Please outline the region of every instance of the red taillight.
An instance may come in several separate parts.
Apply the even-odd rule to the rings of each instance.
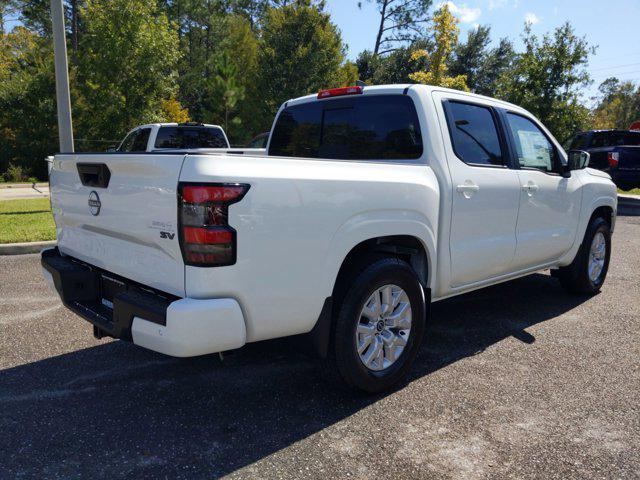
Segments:
[[[325,90],[319,91],[317,98],[322,99],[339,96],[352,95],[363,94],[363,88],[359,86],[351,86],[349,87],[345,87]]]
[[[609,152],[608,155],[608,162],[610,167],[614,168],[618,166],[619,160],[619,152]]]
[[[228,205],[239,202],[249,189],[249,185],[231,184],[214,184],[202,185],[180,184],[179,191],[180,237],[184,261],[188,265],[205,267],[231,265],[236,262],[236,232],[228,223]]]
[[[183,197],[184,201],[192,203],[217,202],[228,202],[236,199],[244,194],[245,190],[243,186],[231,185],[233,186],[185,186],[183,190]]]
[[[223,228],[207,228],[185,227],[183,229],[183,238],[186,244],[230,244],[233,240],[233,233]]]

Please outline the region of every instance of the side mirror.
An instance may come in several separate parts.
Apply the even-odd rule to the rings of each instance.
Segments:
[[[116,152],[117,150],[117,146],[115,145],[111,145],[107,147],[106,152]]]
[[[577,150],[572,150],[568,152],[567,171],[580,170],[585,168],[589,165],[590,157],[590,153],[585,151]]]

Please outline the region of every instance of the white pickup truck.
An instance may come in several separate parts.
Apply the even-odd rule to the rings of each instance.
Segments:
[[[163,150],[208,149],[226,149],[231,146],[225,133],[221,126],[192,122],[184,123],[160,123],[140,125],[129,132],[118,146],[113,148],[112,151],[127,152],[151,152]]]
[[[486,97],[423,85],[338,88],[286,102],[278,112],[264,156],[178,152],[77,154],[57,154],[51,173],[51,202],[57,228],[57,248],[42,252],[43,271],[68,308],[93,324],[95,336],[121,338],[152,350],[181,358],[236,349],[250,342],[295,335],[310,341],[328,369],[348,385],[370,392],[384,390],[403,378],[420,348],[431,302],[550,268],[569,291],[592,295],[600,289],[607,273],[617,202],[616,190],[607,173],[587,168],[589,155],[580,151],[566,153],[545,127],[523,108]]]

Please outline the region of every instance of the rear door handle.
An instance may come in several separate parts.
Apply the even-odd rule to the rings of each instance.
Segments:
[[[530,196],[531,196],[539,190],[539,186],[531,181],[526,184],[527,185],[522,185],[522,190],[528,194]]]
[[[472,181],[468,180],[465,183],[457,186],[457,192],[462,194],[466,199],[470,198],[479,191],[479,186],[475,184]]]

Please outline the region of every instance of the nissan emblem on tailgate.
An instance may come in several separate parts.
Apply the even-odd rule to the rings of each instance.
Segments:
[[[101,207],[101,202],[98,195],[96,191],[92,191],[89,196],[88,203],[90,209],[91,215],[95,216],[99,215]]]

